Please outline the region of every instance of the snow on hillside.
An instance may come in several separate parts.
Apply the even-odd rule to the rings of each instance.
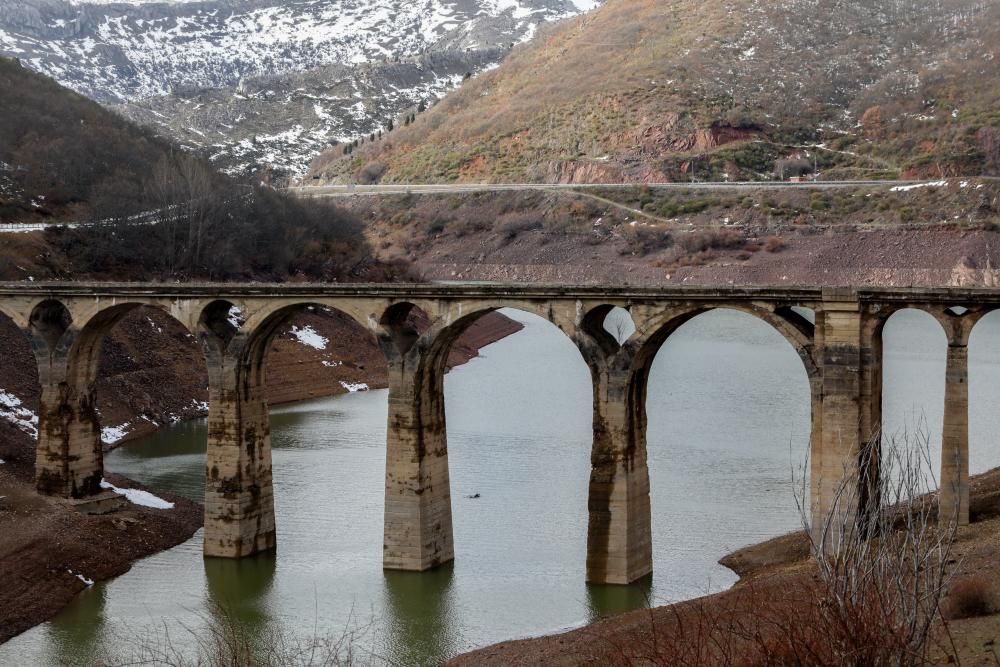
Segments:
[[[107,104],[119,104],[124,114],[207,156],[229,173],[251,173],[261,166],[292,176],[303,174],[312,158],[328,146],[377,132],[405,110],[440,97],[468,76],[496,66],[512,44],[531,38],[540,24],[569,17],[593,8],[599,0],[295,0],[182,0],[174,2],[147,0],[0,0],[0,55],[18,57],[22,63],[87,96]],[[298,79],[326,67],[335,68],[305,81]],[[428,67],[422,60],[438,55],[443,56]]]
[[[105,102],[120,102],[169,93],[178,88],[231,86],[248,77],[306,70],[327,63],[354,64],[382,61],[420,54],[447,39],[450,48],[478,49],[519,41],[533,33],[539,23],[578,14],[580,9],[572,0],[477,0],[460,2],[445,0],[300,0],[291,4],[276,0],[211,0],[175,3],[131,3],[90,2],[81,5],[64,0],[19,0],[13,6],[0,6],[0,54],[17,57],[29,66],[86,95]]]

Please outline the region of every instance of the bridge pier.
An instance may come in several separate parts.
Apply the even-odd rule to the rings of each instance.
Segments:
[[[35,305],[23,323],[36,361],[41,392],[38,416],[38,442],[36,450],[36,488],[41,494],[71,498],[80,498],[99,493],[103,474],[103,453],[100,427],[96,410],[94,383],[96,379],[101,338],[100,334],[82,335],[80,328],[73,325],[73,317],[61,301],[46,299]]]
[[[262,375],[240,367],[240,362],[234,356],[217,354],[208,354],[209,386],[209,406],[205,501],[204,552],[206,556],[238,558],[275,548],[276,543],[270,434],[267,404],[263,397]]]
[[[404,353],[389,353],[389,387],[385,487],[383,565],[385,569],[423,571],[454,560],[452,515],[442,372],[436,369],[418,345]]]
[[[865,428],[862,406],[864,393],[870,394],[870,389],[863,391],[862,380],[867,374],[862,353],[862,318],[858,301],[852,298],[837,299],[835,295],[824,294],[822,308],[817,313],[817,333],[822,379],[820,442],[813,449],[811,459],[811,527],[814,547],[818,549],[835,549],[841,538],[855,530],[858,519],[870,508],[863,506],[874,501],[870,493],[872,481],[877,478],[877,450],[868,447],[869,434],[862,432]]]
[[[92,387],[79,388],[65,378],[66,360],[39,359],[39,374],[42,379],[42,390],[39,408],[38,441],[36,452],[36,488],[41,494],[71,498],[80,498],[98,493],[103,476],[103,454],[100,428],[95,409],[94,391]]]
[[[594,383],[592,469],[589,482],[588,513],[587,581],[591,583],[614,584],[628,584],[652,573],[652,556],[650,486],[646,451],[644,406],[635,406],[629,399],[630,378],[628,374],[591,366]]]
[[[943,522],[955,522],[959,525],[968,525],[970,520],[969,448],[968,437],[968,351],[965,338],[960,335],[957,341],[954,336],[949,343],[947,355],[942,442],[941,474],[939,496],[939,520]]]

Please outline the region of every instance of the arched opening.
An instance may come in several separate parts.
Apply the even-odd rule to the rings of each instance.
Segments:
[[[647,421],[646,436],[651,488],[654,591],[656,600],[686,599],[728,586],[737,577],[715,561],[735,549],[800,528],[802,520],[796,497],[808,496],[806,463],[811,435],[811,378],[816,375],[802,342],[791,343],[788,332],[778,332],[787,319],[722,308],[686,313],[666,324],[639,358],[647,370],[636,373],[646,385],[641,393]]]
[[[969,387],[969,473],[974,476],[1000,466],[1000,438],[996,437],[1000,430],[1000,412],[995,408],[1000,402],[1000,344],[1000,311],[992,311],[986,315],[973,327],[968,346]]]
[[[435,352],[436,373],[443,372],[445,355],[463,347],[482,350],[480,355],[446,375],[443,381],[455,548],[454,580],[449,594],[453,608],[459,608],[469,624],[486,624],[494,612],[506,615],[500,622],[510,634],[529,633],[547,616],[578,608],[585,594],[581,587],[581,573],[585,571],[587,547],[587,499],[592,439],[592,384],[589,370],[574,342],[551,321],[532,312],[507,308],[496,311],[479,311],[461,319],[439,335],[445,349]],[[509,599],[513,596],[533,599],[532,605],[482,606],[481,599]]]
[[[252,396],[265,403],[264,427],[269,447],[269,475],[274,491],[275,524],[283,567],[297,567],[355,554],[365,559],[376,559],[381,541],[380,521],[375,521],[382,483],[385,440],[385,393],[370,391],[386,387],[386,362],[373,334],[347,313],[320,302],[301,302],[275,310],[250,332],[240,354],[247,377],[239,382],[253,387]]]
[[[941,470],[941,445],[944,410],[945,376],[948,340],[940,322],[926,311],[908,308],[896,311],[886,319],[876,335],[880,338],[882,353],[881,404],[881,466],[899,475],[903,467],[916,469],[908,472],[921,472],[921,479],[915,488],[929,489],[938,488]]]
[[[67,375],[73,386],[72,400],[75,419],[93,429],[100,446],[105,474],[119,487],[123,482],[113,477],[117,473],[163,492],[180,492],[200,502],[202,498],[177,483],[178,477],[157,464],[176,453],[170,427],[202,418],[207,412],[207,367],[201,346],[187,327],[162,309],[137,303],[125,303],[102,310],[85,323],[75,338],[69,352]],[[198,448],[205,448],[203,434]],[[121,447],[134,442],[137,447]],[[156,446],[147,443],[151,437]]]

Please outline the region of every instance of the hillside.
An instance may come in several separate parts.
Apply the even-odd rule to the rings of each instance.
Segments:
[[[11,59],[0,58],[0,90],[16,92],[0,96],[0,223],[46,223],[74,221],[81,224],[48,229],[43,239],[13,239],[9,233],[0,248],[0,279],[52,277],[183,280],[192,278],[284,280],[294,276],[323,280],[344,279],[371,263],[357,220],[332,205],[298,201],[265,187],[243,184],[214,170],[207,162],[179,150],[166,141]]]
[[[350,181],[369,163],[389,182],[457,181],[640,182],[771,178],[776,171],[785,176],[818,168],[826,178],[868,178],[997,174],[1000,164],[1000,72],[994,61],[1000,37],[1000,3],[995,0],[845,0],[834,3],[805,0],[705,2],[698,0],[610,0],[594,12],[542,31],[530,44],[515,49],[500,68],[467,82],[412,125],[347,156],[333,148],[312,165],[309,181]]]
[[[592,6],[596,0],[373,0],[218,0],[178,1],[6,0],[0,4],[0,56],[18,57],[28,66],[101,103],[118,106],[128,116],[199,152],[230,173],[251,174],[261,166],[279,174],[302,175],[312,158],[330,144],[353,140],[385,128],[389,120],[422,102],[428,103],[470,75],[496,65],[514,44],[530,38],[541,25],[575,15]]]
[[[169,95],[138,100],[115,108],[127,117],[179,142],[184,148],[206,156],[215,166],[232,175],[251,174],[260,170],[272,179],[303,176],[313,158],[332,145],[346,144],[356,139],[382,133],[404,114],[443,96],[472,73],[497,64],[508,51],[504,48],[429,53],[404,60],[359,65],[345,64],[324,65],[302,72],[289,72],[245,79],[237,85],[221,88],[188,88]]]

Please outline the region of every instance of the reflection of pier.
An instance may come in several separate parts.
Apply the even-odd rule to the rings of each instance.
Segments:
[[[236,558],[275,547],[275,531],[268,411],[262,394],[266,356],[273,336],[293,313],[311,306],[335,309],[353,318],[376,338],[389,363],[389,399],[383,560],[387,569],[424,570],[452,561],[453,545],[443,383],[448,351],[460,334],[485,313],[506,307],[541,315],[573,340],[591,371],[593,386],[593,439],[590,480],[587,578],[596,583],[630,583],[650,573],[652,565],[645,407],[648,375],[657,350],[678,327],[699,314],[719,307],[749,313],[772,325],[796,350],[806,369],[812,394],[811,509],[814,527],[833,517],[835,526],[862,516],[877,501],[863,492],[877,471],[878,457],[861,456],[867,443],[878,443],[881,419],[882,328],[893,313],[906,308],[920,308],[941,323],[948,340],[940,503],[942,515],[969,521],[967,346],[972,327],[987,313],[1000,307],[1000,289],[647,288],[472,284],[392,285],[161,285],[67,283],[0,286],[0,309],[30,337],[42,384],[36,485],[41,493],[78,498],[99,494],[103,468],[99,420],[93,394],[101,343],[109,330],[132,308],[151,305],[170,314],[200,339],[209,370],[210,394],[205,511],[205,554]],[[859,492],[838,495],[846,482]],[[632,320],[623,325],[623,308]]]

